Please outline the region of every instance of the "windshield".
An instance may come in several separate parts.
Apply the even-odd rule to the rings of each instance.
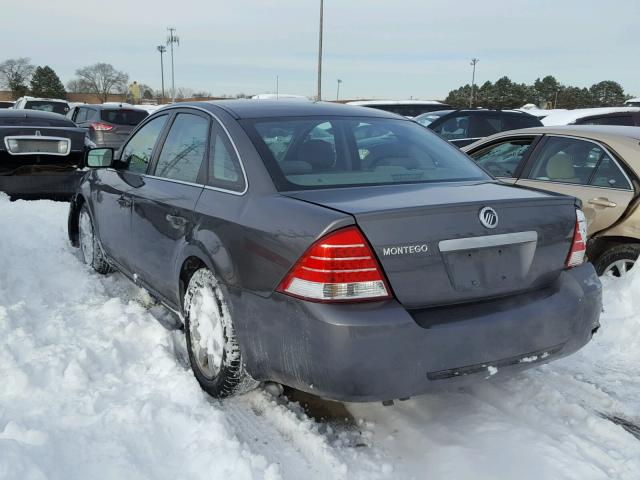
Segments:
[[[441,111],[443,112],[438,112],[426,113],[419,116],[415,118],[415,121],[422,125],[426,127],[433,122],[437,120],[443,116],[449,113],[449,111]]]
[[[43,101],[28,101],[25,106],[26,110],[27,109],[50,112],[56,113],[64,115],[69,111],[69,107],[67,103],[63,102]]]
[[[431,132],[412,122],[401,120],[373,118],[330,118],[306,117],[298,119],[260,120],[244,120],[243,125],[260,151],[267,167],[278,189],[282,191],[303,189],[326,188],[338,186],[374,185],[475,180],[486,180],[491,178],[463,153]]]
[[[101,115],[102,120],[113,124],[134,126],[139,124],[142,120],[148,116],[148,111],[130,110],[116,109],[114,110],[102,110]]]

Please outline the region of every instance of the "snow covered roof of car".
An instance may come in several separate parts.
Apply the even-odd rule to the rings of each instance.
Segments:
[[[611,113],[640,112],[640,107],[600,107],[598,108],[593,108],[566,110],[551,114],[542,119],[542,123],[546,126],[563,125],[568,125],[579,119],[587,117],[607,114]]]

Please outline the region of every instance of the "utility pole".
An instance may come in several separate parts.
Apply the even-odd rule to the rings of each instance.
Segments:
[[[170,47],[171,55],[171,65],[172,87],[172,103],[175,103],[175,89],[174,66],[174,44],[179,45],[179,37],[173,34],[176,28],[170,27],[166,29],[170,32],[167,38],[167,43]]]
[[[166,47],[163,45],[159,45],[156,49],[160,52],[161,68],[161,90],[162,100],[163,102],[165,97],[164,80],[163,59],[163,55],[166,51]]]
[[[322,77],[322,60],[323,38],[323,0],[320,0],[320,7],[319,30],[319,38],[318,61],[318,68],[317,91],[317,101],[321,101],[322,97],[321,89]]]
[[[336,101],[340,100],[339,99],[340,87],[340,83],[341,85],[342,81],[341,79],[337,79],[337,88]]]
[[[470,65],[472,65],[473,69],[472,77],[471,94],[470,99],[469,108],[473,108],[474,95],[475,85],[475,75],[476,65],[479,61],[479,59],[477,58],[472,58]]]

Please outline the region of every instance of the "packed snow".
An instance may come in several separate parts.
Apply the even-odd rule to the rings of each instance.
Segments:
[[[118,273],[100,277],[82,263],[66,238],[67,203],[10,201],[0,195],[0,380],[0,479],[40,480],[111,479],[476,479],[640,479],[640,269],[624,279],[604,279],[605,305],[601,329],[591,343],[575,355],[507,379],[488,371],[486,380],[471,387],[438,391],[386,407],[379,404],[348,404],[344,416],[315,421],[300,405],[278,396],[278,388],[259,389],[241,397],[219,401],[204,395],[189,370],[183,332],[171,329],[172,315]]]

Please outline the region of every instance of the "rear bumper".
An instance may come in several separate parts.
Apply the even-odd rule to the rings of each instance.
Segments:
[[[0,191],[4,192],[9,195],[12,199],[54,199],[65,200],[70,198],[76,191],[80,181],[85,172],[81,170],[71,170],[67,172],[20,175],[0,176]]]
[[[507,375],[573,353],[587,343],[598,326],[602,306],[600,281],[590,263],[562,273],[554,285],[545,290],[484,303],[437,311],[408,312],[396,300],[348,305],[311,303],[277,294],[268,299],[245,293],[233,298],[234,322],[249,372],[257,379],[275,381],[317,395],[343,401],[377,401],[414,396],[444,384],[482,380],[490,376],[489,365],[498,369],[496,375]]]

